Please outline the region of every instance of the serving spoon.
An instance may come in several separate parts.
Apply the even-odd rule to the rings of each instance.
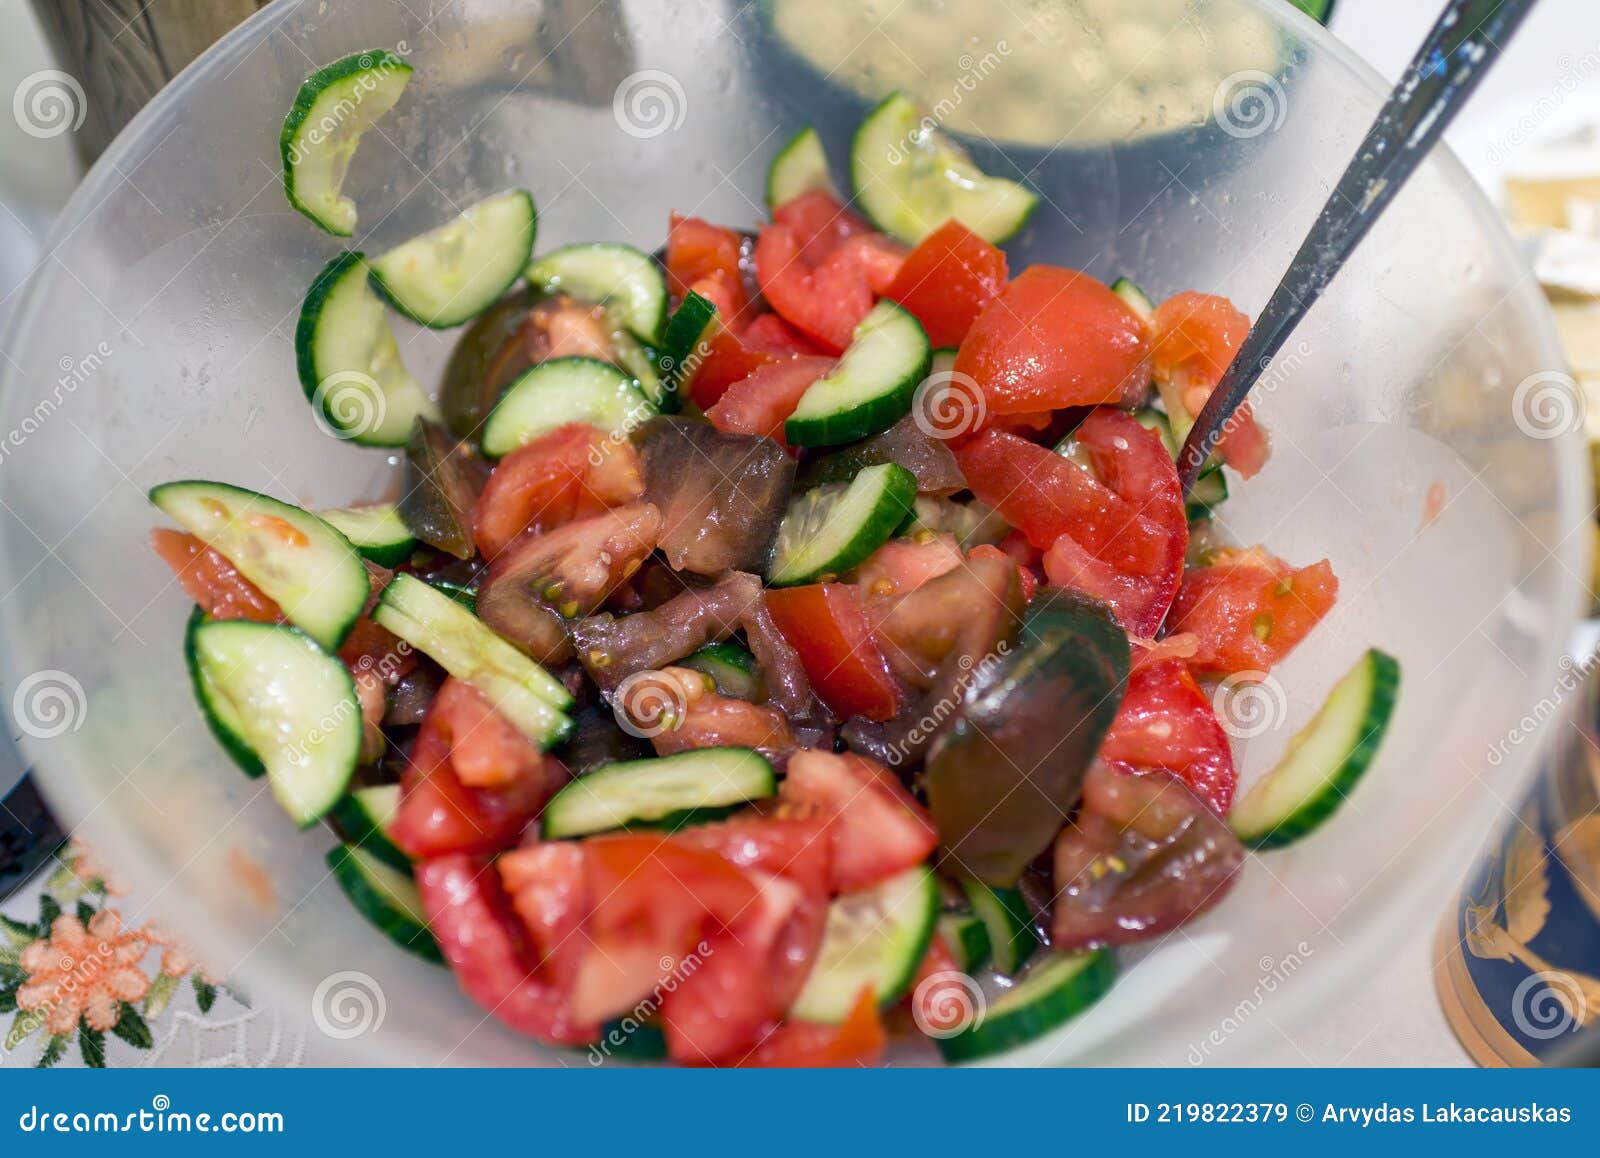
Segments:
[[[1274,292],[1193,425],[1179,455],[1178,472],[1186,498],[1228,424],[1271,360],[1467,101],[1532,6],[1535,0],[1450,0],[1388,98]]]

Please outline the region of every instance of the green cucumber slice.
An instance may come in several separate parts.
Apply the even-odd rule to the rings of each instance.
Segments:
[[[948,1062],[965,1062],[998,1054],[1029,1042],[1060,1026],[1099,1000],[1113,985],[1116,975],[1115,960],[1109,951],[1101,950],[1071,955],[1050,954],[1038,963],[1013,987],[987,1006],[969,1027],[954,1035],[935,1039],[940,1052]]]
[[[1156,307],[1151,298],[1136,284],[1126,277],[1119,277],[1109,287],[1147,326],[1154,325]]]
[[[380,48],[349,55],[314,72],[302,83],[281,129],[280,144],[285,192],[291,205],[325,230],[338,236],[350,236],[358,219],[355,203],[340,193],[344,178],[364,131],[396,104],[411,76],[412,67],[400,57]]]
[[[573,700],[563,685],[538,664],[498,635],[448,594],[411,575],[399,574],[386,586],[372,613],[372,620],[430,656],[451,675],[472,685],[532,741],[545,749],[562,742],[571,732],[571,722],[563,711]]]
[[[657,404],[663,413],[678,412],[694,374],[709,353],[709,346],[702,343],[716,317],[716,306],[700,294],[690,291],[683,299],[667,324],[662,342],[658,366],[662,382],[662,400]]]
[[[843,894],[830,903],[821,948],[804,985],[787,1014],[799,1020],[836,1024],[845,1020],[864,988],[871,988],[881,1006],[893,1005],[909,987],[928,949],[940,909],[940,895],[935,877],[928,867],[919,864],[867,890]]]
[[[1228,820],[1241,841],[1256,849],[1276,848],[1294,842],[1315,829],[1337,810],[1371,764],[1394,712],[1401,672],[1398,661],[1377,649],[1369,649],[1355,667],[1339,680],[1318,712],[1291,740],[1283,757],[1235,806]]]
[[[952,217],[986,240],[998,244],[1019,232],[1038,203],[1037,195],[1017,182],[985,174],[971,162],[964,149],[937,129],[910,98],[899,92],[890,95],[859,126],[851,148],[851,178],[857,202],[881,229],[908,245],[915,245]]]
[[[527,370],[509,386],[485,421],[481,436],[484,454],[499,458],[545,433],[568,423],[581,422],[622,436],[655,412],[636,381],[613,364],[589,358],[565,357],[540,363]]]
[[[719,694],[753,702],[763,699],[765,694],[764,685],[758,663],[750,652],[731,640],[709,643],[679,662],[678,666],[701,672],[710,676]]]
[[[897,464],[887,463],[862,469],[851,482],[821,485],[792,500],[779,527],[768,581],[775,586],[803,584],[825,576],[837,576],[862,562],[887,541],[912,513],[917,492],[916,476]]]
[[[362,445],[387,447],[404,445],[417,416],[436,417],[436,405],[404,366],[382,303],[371,287],[366,262],[360,253],[343,253],[328,263],[313,282],[302,305],[295,336],[297,372],[318,423],[336,437]]]
[[[337,648],[362,612],[370,593],[370,579],[361,558],[349,540],[327,523],[307,511],[253,491],[218,482],[185,479],[157,486],[148,493],[151,502],[186,530],[226,557],[242,574],[277,604],[292,623],[330,651]]]
[[[400,787],[397,783],[357,789],[345,795],[329,813],[349,845],[358,847],[398,869],[409,873],[411,866],[410,859],[388,838],[387,831],[399,809]]]
[[[326,862],[335,880],[358,911],[398,946],[425,959],[443,964],[444,958],[428,927],[420,896],[409,869],[402,870],[384,861],[365,848],[341,846],[329,851]]]
[[[185,641],[186,657],[198,701],[212,731],[250,776],[265,775],[272,795],[299,826],[309,826],[339,801],[357,764],[362,738],[362,719],[353,681],[346,667],[299,630],[285,625],[192,617]]]
[[[392,567],[408,558],[416,547],[416,538],[394,504],[380,503],[368,505],[317,511],[318,516],[346,537],[362,556],[383,567]]]
[[[986,925],[978,916],[968,913],[942,913],[938,920],[937,931],[959,970],[971,974],[988,962],[991,956],[991,945]]]
[[[451,328],[479,315],[499,300],[521,275],[531,257],[538,217],[532,196],[524,190],[512,190],[488,198],[467,208],[459,216],[378,256],[369,263],[372,283],[377,292],[406,317],[431,328]]]
[[[582,243],[563,247],[533,261],[525,270],[529,283],[549,293],[564,292],[580,300],[601,304],[643,342],[654,347],[661,339],[668,306],[668,293],[662,268],[646,253],[627,245],[612,243]]]
[[[785,441],[792,446],[834,445],[861,439],[884,430],[909,412],[916,388],[928,374],[931,352],[925,330],[909,312],[889,301],[880,301],[853,331],[852,340],[832,372],[809,386],[784,428]]]
[[[728,747],[697,749],[668,756],[612,763],[571,781],[548,802],[542,815],[542,832],[546,840],[577,836],[643,824],[656,824],[680,815],[737,805],[772,796],[777,788],[771,763],[751,749]]]
[[[838,201],[843,201],[831,179],[826,156],[819,134],[813,127],[807,126],[790,139],[774,158],[768,170],[766,185],[766,204],[770,211],[809,191],[822,190]]]
[[[985,926],[995,969],[1004,976],[1015,976],[1039,945],[1031,914],[1020,892],[1014,888],[992,888],[969,878],[964,878],[960,883],[974,914]]]

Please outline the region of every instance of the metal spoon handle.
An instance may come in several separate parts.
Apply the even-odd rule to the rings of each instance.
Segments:
[[[1260,316],[1202,410],[1186,440],[1179,459],[1179,474],[1186,496],[1234,414],[1272,358],[1460,110],[1535,0],[1451,0],[1386,102]]]

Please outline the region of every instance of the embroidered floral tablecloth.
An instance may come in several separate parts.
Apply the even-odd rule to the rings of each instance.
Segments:
[[[226,1067],[296,1066],[304,1060],[305,1032],[273,1011],[253,1007],[245,994],[216,977],[152,920],[141,918],[142,906],[80,840],[74,839],[37,878],[0,907],[0,1025],[7,1025],[0,1047],[0,1067],[75,1065]]]

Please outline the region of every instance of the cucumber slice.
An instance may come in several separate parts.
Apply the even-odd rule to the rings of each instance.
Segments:
[[[940,1052],[947,1061],[964,1062],[994,1055],[1031,1041],[1060,1026],[1099,1000],[1114,984],[1116,973],[1115,960],[1108,950],[1069,955],[1051,954],[1028,971],[1025,977],[986,1008],[971,1026],[952,1036],[935,1039]]]
[[[416,538],[393,504],[380,503],[353,507],[324,510],[316,515],[346,537],[362,556],[383,567],[393,567],[408,558],[416,547]]]
[[[830,903],[822,943],[807,979],[787,1015],[802,1020],[836,1024],[845,1020],[864,988],[870,987],[882,1007],[892,1005],[909,988],[931,940],[941,905],[936,879],[928,867],[919,864],[867,890],[840,895]]]
[[[997,244],[1018,233],[1036,206],[1039,197],[1017,182],[985,174],[971,162],[964,149],[937,129],[909,97],[897,91],[881,103],[858,128],[851,148],[851,178],[857,202],[881,229],[908,245],[915,245],[952,217],[986,240]]]
[[[295,627],[242,620],[212,620],[192,617],[185,641],[186,656],[197,697],[212,731],[250,776],[265,775],[272,795],[301,828],[315,822],[338,802],[356,766],[362,739],[362,719],[353,681],[346,667]]]
[[[819,135],[813,127],[807,126],[788,141],[769,165],[766,186],[766,203],[769,211],[809,191],[822,190],[838,201],[843,200],[830,177],[826,155]]]
[[[676,410],[676,398],[668,399],[666,390],[658,372],[657,356],[652,349],[643,345],[623,326],[611,323],[609,339],[614,364],[631,375],[653,408],[652,413],[664,412],[664,408]]]
[[[765,695],[764,685],[758,664],[750,652],[736,643],[723,641],[708,644],[679,662],[678,666],[701,672],[710,676],[719,694],[753,702],[763,699]]]
[[[825,484],[804,493],[791,502],[779,527],[768,582],[778,586],[807,583],[825,576],[837,576],[864,561],[896,532],[913,512],[918,487],[914,474],[897,464],[887,463],[862,469],[850,483]]]
[[[553,429],[571,422],[585,423],[621,436],[655,412],[635,380],[611,363],[583,357],[564,357],[540,363],[527,370],[509,386],[485,421],[481,436],[484,454],[499,458]]]
[[[694,374],[709,352],[709,347],[701,344],[717,315],[716,305],[692,290],[684,298],[666,326],[658,365],[662,382],[662,400],[657,404],[663,413],[678,412]]]
[[[1128,278],[1119,277],[1110,286],[1111,290],[1142,320],[1149,326],[1154,324],[1156,307],[1154,303],[1142,289]]]
[[[641,824],[655,824],[683,814],[733,806],[774,795],[777,783],[770,762],[751,749],[728,747],[691,750],[669,756],[612,763],[570,782],[547,803],[542,818],[542,834],[547,839],[579,836]]]
[[[404,445],[417,416],[436,417],[436,406],[403,364],[382,303],[370,286],[367,266],[361,253],[344,253],[329,262],[313,282],[302,305],[295,336],[297,370],[300,382],[320,425],[336,437],[362,445],[387,447]]]
[[[476,317],[498,301],[516,281],[531,258],[538,216],[532,196],[524,190],[512,190],[488,198],[467,208],[458,217],[386,252],[369,262],[372,283],[377,292],[405,316],[429,328],[450,328]]]
[[[302,83],[284,122],[280,136],[285,192],[291,206],[336,236],[350,236],[358,219],[355,203],[341,194],[343,180],[364,131],[396,104],[411,76],[412,67],[401,58],[383,49],[355,53],[317,70]]]
[[[401,870],[387,863],[366,849],[342,845],[329,851],[326,862],[334,878],[358,911],[398,946],[428,960],[443,964],[444,958],[428,927],[420,896],[409,869]]]
[[[158,485],[149,492],[150,501],[182,527],[220,553],[281,608],[289,620],[330,651],[337,648],[363,610],[370,593],[370,579],[360,556],[347,538],[324,521],[302,509],[249,490],[218,482],[187,480]]]
[[[525,271],[529,283],[549,293],[564,292],[580,300],[601,304],[643,342],[654,347],[661,340],[667,312],[668,296],[663,269],[646,253],[627,245],[612,243],[581,243],[560,248],[532,262]]]
[[[399,574],[386,586],[372,614],[372,619],[434,659],[451,675],[472,685],[532,741],[545,749],[562,742],[571,732],[571,722],[562,711],[573,699],[562,684],[531,659],[495,633],[448,594],[411,575]]]
[[[991,956],[991,945],[987,928],[981,919],[974,914],[964,913],[944,913],[938,918],[937,931],[959,969],[970,974],[988,962]]]
[[[358,789],[344,796],[329,813],[350,845],[356,846],[396,868],[409,873],[411,861],[387,836],[387,831],[399,809],[400,787],[397,783]]]
[[[1014,888],[992,888],[969,878],[964,878],[960,883],[974,914],[985,926],[995,969],[1004,976],[1015,976],[1039,945],[1031,914],[1020,892]]]
[[[1400,668],[1397,659],[1373,648],[1336,685],[1319,711],[1291,740],[1283,758],[1235,806],[1228,820],[1241,841],[1256,849],[1278,848],[1305,836],[1334,813],[1370,766],[1393,714],[1399,688]]]
[[[889,301],[880,301],[854,330],[851,343],[832,372],[809,386],[784,428],[785,440],[792,446],[834,445],[861,439],[884,430],[909,412],[916,388],[928,374],[931,353],[926,333],[913,315]]]

